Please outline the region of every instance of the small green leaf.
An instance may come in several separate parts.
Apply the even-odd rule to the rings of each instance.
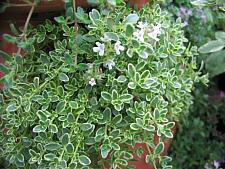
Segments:
[[[124,104],[123,103],[121,104],[114,104],[114,108],[118,111],[120,111],[124,108]]]
[[[169,130],[167,130],[162,133],[168,138],[173,138],[173,133]]]
[[[134,30],[134,26],[130,24],[127,24],[126,27],[126,35],[127,37],[131,37],[133,34]]]
[[[224,70],[225,64],[225,50],[221,50],[221,51],[213,53],[210,55],[208,57],[206,61],[206,68],[209,73],[211,77],[213,77],[220,74],[225,72],[225,68]]]
[[[95,106],[99,103],[98,102],[96,97],[92,97],[90,100],[90,104],[91,106]]]
[[[127,79],[124,75],[120,75],[117,79],[117,80],[119,83],[123,83],[127,81]]]
[[[65,101],[61,101],[57,104],[56,109],[57,114],[58,113],[61,113],[63,110],[64,112],[64,110],[66,106],[66,102]]]
[[[136,123],[132,123],[131,125],[130,123],[130,128],[133,130],[140,130],[140,126]]]
[[[215,1],[203,0],[194,0],[190,1],[192,5],[199,6],[209,6],[214,5]]]
[[[172,158],[168,156],[162,156],[160,161],[164,162],[168,162],[167,163],[173,160],[172,159]]]
[[[134,53],[133,49],[128,48],[127,52],[125,53],[129,56],[128,57],[132,58],[133,57],[133,53]]]
[[[45,122],[46,120],[47,122],[48,117],[46,115],[42,110],[38,110],[37,113],[36,113],[40,120],[41,121]]]
[[[117,125],[115,124],[119,124],[122,120],[122,115],[120,114],[116,115],[112,120],[112,124]]]
[[[108,155],[111,150],[109,147],[110,146],[104,145],[102,145],[101,148],[101,155],[103,159],[107,158]]]
[[[92,127],[93,126],[89,123],[84,123],[80,125],[81,130],[86,131],[90,130]]]
[[[142,51],[138,51],[139,58],[140,57],[144,59],[147,59],[149,54],[144,50],[140,50]]]
[[[137,154],[140,159],[141,157],[144,152],[143,148],[139,147],[141,148],[137,148],[136,151]]]
[[[75,122],[75,118],[73,114],[71,113],[70,112],[67,116],[67,120],[70,124],[71,123]]]
[[[35,88],[38,88],[39,86],[39,77],[34,77],[33,81]]]
[[[80,155],[78,159],[80,164],[83,165],[90,165],[91,164],[91,160],[89,159],[90,158],[84,155],[81,155],[81,157]]]
[[[112,95],[112,100],[117,100],[119,95],[118,96],[118,92],[114,89],[113,88],[112,93],[111,97]]]
[[[150,132],[155,131],[155,127],[153,125],[149,125],[142,128],[145,130],[150,131]]]
[[[225,32],[221,31],[219,31],[215,33],[215,36],[217,40],[221,40],[225,41]]]
[[[9,74],[10,70],[4,65],[0,63],[0,71],[1,71],[5,74]]]
[[[133,99],[133,95],[129,94],[124,94],[120,96],[119,99],[123,102],[128,103]]]
[[[164,59],[165,58],[169,57],[168,56],[168,54],[162,53],[161,53],[159,57]]]
[[[98,21],[100,18],[100,12],[99,14],[98,10],[94,9],[93,8],[91,12],[89,12],[89,16],[91,20],[94,25],[97,25]]]
[[[33,130],[34,133],[44,132],[46,129],[46,128],[40,125],[38,125],[34,127]]]
[[[79,23],[90,24],[90,21],[88,17],[88,14],[84,12],[83,8],[82,8],[78,6],[77,9],[76,16],[78,20]]]
[[[14,37],[8,34],[3,34],[3,38],[7,41],[11,43],[13,43],[17,42],[17,41],[16,37]]]
[[[115,143],[112,143],[111,145],[113,149],[119,151],[120,149],[120,148],[119,144]]]
[[[74,147],[72,143],[68,143],[66,147],[67,152],[69,153],[73,153],[74,151]]]
[[[127,166],[128,164],[127,160],[121,159],[117,159],[116,158],[115,163],[121,164],[119,165]]]
[[[128,76],[130,76],[132,78],[134,78],[136,73],[136,70],[133,64],[129,63],[128,66],[128,72],[127,70]]]
[[[41,43],[45,40],[45,36],[47,35],[43,34],[40,34],[37,39],[37,43]]]
[[[60,73],[59,75],[59,79],[64,82],[68,82],[69,81],[69,77],[64,73]]]
[[[16,156],[19,162],[24,162],[24,157],[22,153],[21,153]]]
[[[160,112],[158,108],[155,108],[153,112],[153,116],[156,120],[160,118]]]
[[[60,17],[54,17],[54,19],[57,23],[61,24],[65,24],[66,22],[65,18],[62,16],[58,16]]]
[[[49,131],[52,133],[57,133],[58,131],[58,129],[56,125],[55,124],[51,124],[50,126],[49,124]]]
[[[54,161],[54,159],[56,156],[56,155],[52,153],[49,153],[44,155],[44,159],[47,161]]]
[[[16,106],[13,102],[11,105],[10,103],[6,109],[7,112],[14,112],[20,107]]]
[[[150,88],[151,86],[152,85],[156,83],[158,79],[156,77],[152,77],[147,79],[146,79],[144,83],[144,87],[146,88]]]
[[[164,147],[164,143],[163,142],[159,142],[157,146],[155,147],[154,151],[154,155],[159,155],[162,151],[163,153]]]
[[[175,89],[179,89],[183,86],[178,82],[174,82],[173,85],[173,86]]]
[[[62,137],[61,139],[62,143],[63,146],[67,145],[70,141],[70,137],[68,133],[65,133]]]
[[[13,23],[10,23],[10,28],[12,33],[18,36],[19,34],[18,30],[17,29]]]
[[[111,110],[110,108],[106,108],[103,112],[103,117],[104,123],[111,120],[111,113],[112,115]]]
[[[72,65],[73,63],[73,61],[71,55],[70,55],[67,53],[64,54],[65,59],[65,63],[69,65]]]
[[[0,51],[0,56],[6,61],[11,61],[12,59],[7,53],[1,50]]]
[[[139,19],[139,16],[136,14],[130,14],[125,18],[124,22],[127,24],[136,24]]]
[[[103,91],[102,93],[101,91],[101,97],[106,101],[111,101],[112,99],[111,94],[107,92]]]
[[[144,79],[149,78],[150,74],[150,71],[148,70],[144,70],[146,71],[142,72],[141,77],[141,79]]]
[[[29,150],[29,155],[30,153],[31,157],[33,157],[37,156],[38,152],[37,154],[34,150],[30,149]]]
[[[110,40],[117,41],[118,41],[119,38],[118,38],[117,34],[116,34],[112,32],[105,32],[104,34],[104,38],[105,37]]]
[[[54,143],[49,143],[45,145],[46,150],[53,151],[57,150],[62,147],[61,146],[61,145],[57,143],[52,142]]]
[[[170,129],[174,127],[175,126],[175,122],[170,122],[165,125],[166,129]]]
[[[225,46],[225,42],[221,40],[213,40],[215,41],[211,41],[205,44],[199,48],[199,52],[202,53],[210,53],[222,50]]]
[[[78,107],[78,103],[75,101],[71,101],[70,100],[69,105],[72,109],[77,109]]]
[[[137,88],[136,87],[136,84],[133,82],[129,82],[128,84],[128,88],[133,89]]]

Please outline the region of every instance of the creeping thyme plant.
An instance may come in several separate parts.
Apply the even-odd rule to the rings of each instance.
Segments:
[[[172,128],[181,115],[187,113],[192,100],[191,93],[194,83],[205,79],[198,70],[195,62],[196,48],[190,46],[186,48],[184,44],[187,40],[184,36],[182,29],[183,25],[179,19],[175,22],[170,18],[166,11],[161,11],[160,6],[145,6],[140,12],[128,8],[123,4],[117,7],[99,10],[93,9],[88,14],[81,8],[77,9],[76,17],[77,27],[70,23],[72,18],[56,17],[54,22],[47,21],[43,24],[27,30],[24,39],[17,37],[11,37],[24,52],[24,57],[18,54],[10,58],[6,53],[1,52],[7,61],[8,67],[1,66],[6,74],[2,80],[6,84],[0,95],[1,129],[0,141],[1,154],[9,163],[11,167],[49,169],[100,168],[107,162],[114,168],[131,168],[128,164],[135,152],[139,155],[144,151],[140,148],[136,150],[131,149],[136,143],[146,143],[149,147],[149,151],[145,161],[156,168],[173,168],[169,165],[170,157],[160,155],[164,148],[164,141],[173,137]],[[154,141],[155,134],[159,137],[159,142]]]

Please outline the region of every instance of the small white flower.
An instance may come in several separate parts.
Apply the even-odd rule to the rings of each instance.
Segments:
[[[140,21],[140,23],[139,21],[137,27],[141,29],[145,29],[148,25],[145,21],[144,23]]]
[[[148,33],[148,36],[156,41],[159,41],[159,38],[157,38],[158,34],[157,33],[153,31],[153,32]]]
[[[160,35],[161,33],[161,24],[157,24],[156,26],[153,26],[153,31],[154,31],[158,34]]]
[[[91,80],[89,82],[90,85],[92,86],[96,85],[96,82],[94,78],[91,78]]]
[[[211,166],[210,168],[208,163],[206,163],[204,167],[204,169],[212,169]]]
[[[105,67],[109,69],[110,71],[113,67],[114,65],[115,67],[115,62],[112,60],[107,60],[109,61],[105,61],[103,65]]]
[[[214,160],[213,163],[214,167],[216,167],[216,169],[219,169],[219,162],[218,162]]]
[[[97,47],[93,47],[93,51],[96,52],[98,52],[100,56],[103,56],[104,54],[105,45],[100,43],[101,42],[96,42]]]
[[[152,31],[148,33],[148,36],[156,41],[159,41],[158,36],[159,35],[161,35],[161,24],[157,24],[156,26],[153,25]]]
[[[117,41],[114,46],[114,48],[116,52],[117,55],[120,55],[120,51],[124,51],[124,47],[122,46],[120,41]]]
[[[133,34],[140,42],[144,42],[144,31],[142,30],[140,30],[133,33]]]

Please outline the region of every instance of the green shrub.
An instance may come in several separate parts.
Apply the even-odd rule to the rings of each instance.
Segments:
[[[123,4],[116,7],[100,10],[92,9],[88,16],[81,7],[76,14],[78,27],[74,26],[74,20],[61,16],[55,18],[57,24],[47,21],[43,24],[27,30],[24,40],[19,37],[8,37],[16,42],[26,53],[24,57],[16,54],[12,58],[4,53],[8,66],[1,68],[7,75],[1,80],[6,84],[0,98],[1,126],[0,144],[2,156],[13,166],[25,168],[53,168],[100,168],[106,157],[110,155],[108,162],[112,164],[114,169],[122,165],[126,166],[129,160],[133,159],[133,153],[129,147],[143,141],[154,150],[146,157],[146,161],[156,166],[155,160],[159,159],[161,168],[172,168],[168,164],[170,157],[160,155],[164,147],[163,141],[174,136],[170,130],[174,125],[174,121],[187,112],[192,102],[191,92],[195,82],[206,81],[206,76],[201,77],[195,62],[196,48],[192,47],[186,48],[184,44],[188,40],[183,35],[181,19],[173,22],[166,11],[161,11],[159,6],[153,7],[147,6],[140,11],[128,10]],[[155,145],[153,139],[156,133],[159,137],[159,143]]]

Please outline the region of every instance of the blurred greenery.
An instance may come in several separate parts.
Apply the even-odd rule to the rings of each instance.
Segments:
[[[222,160],[225,156],[225,146],[222,138],[224,139],[222,135],[218,134],[219,132],[218,128],[221,123],[225,124],[225,118],[224,114],[225,108],[225,99],[218,96],[212,97],[212,93],[208,92],[208,88],[206,87],[199,86],[194,94],[195,100],[188,117],[186,120],[187,124],[183,125],[178,131],[176,136],[173,142],[169,153],[173,159],[173,165],[174,169],[179,169],[183,168],[188,169],[197,169],[204,168],[205,163],[215,160]],[[220,121],[223,120],[223,122]]]

